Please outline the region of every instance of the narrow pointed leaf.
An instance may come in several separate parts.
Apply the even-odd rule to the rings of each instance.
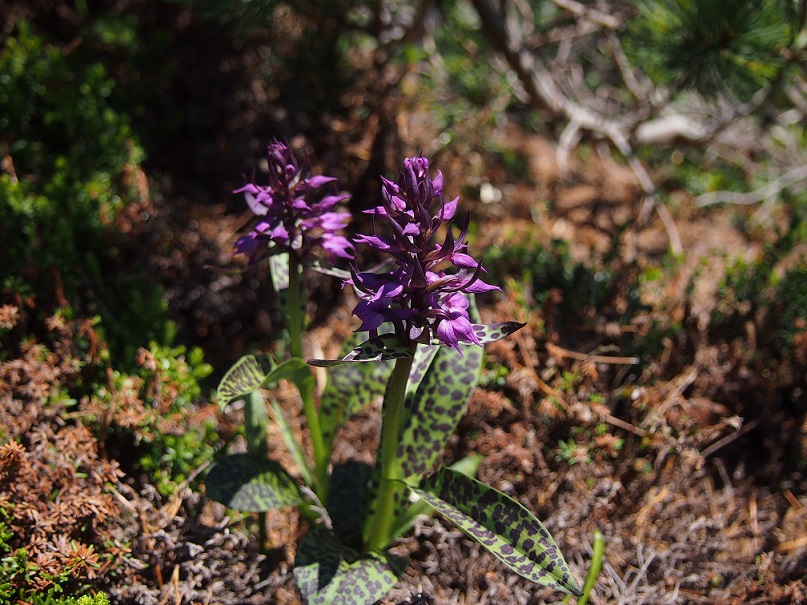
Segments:
[[[481,344],[491,343],[501,339],[517,331],[526,325],[525,323],[509,321],[491,324],[473,324],[472,328],[474,332]]]
[[[420,482],[419,486],[409,488],[463,531],[468,536],[481,544],[512,570],[529,580],[579,597],[583,594],[578,585],[553,538],[540,521],[522,505],[504,494],[462,473],[444,467]]]
[[[410,502],[406,508],[399,513],[396,518],[396,525],[392,535],[395,538],[402,536],[409,530],[419,516],[428,516],[434,513],[435,509],[422,499],[418,498],[415,502]],[[480,464],[483,458],[482,454],[474,454],[462,458],[448,466],[453,470],[457,471],[472,477],[476,476]]]
[[[300,504],[302,500],[297,484],[281,465],[274,461],[245,454],[233,454],[220,459],[213,465],[206,478],[207,493],[208,497],[236,510],[247,512],[261,512]]]
[[[306,605],[371,605],[385,596],[394,586],[408,563],[406,559],[386,553],[372,552],[362,555],[356,551],[341,544],[331,530],[320,527],[308,534],[298,549],[294,569],[295,579]]]
[[[351,362],[373,362],[403,358],[413,356],[408,346],[400,342],[395,334],[390,333],[377,336],[368,340],[356,347],[349,353],[339,360],[327,360],[315,359],[307,361],[311,366],[329,367]]]
[[[336,267],[328,263],[326,263],[320,260],[316,260],[311,263],[310,267],[319,273],[345,281],[350,279],[351,275],[349,271]]]
[[[275,368],[273,360],[268,355],[247,355],[240,358],[228,371],[222,379],[218,387],[217,394],[219,405],[222,409],[232,400],[245,396],[261,387]]]
[[[301,396],[305,395],[305,391],[312,393],[315,385],[310,370],[302,359],[293,358],[278,366],[274,362],[268,355],[246,355],[237,361],[224,376],[218,388],[217,394],[220,407],[224,407],[228,403],[234,399],[243,397],[267,384],[283,379],[291,380],[300,390]]]
[[[308,485],[314,484],[314,477],[308,465],[302,444],[297,438],[292,428],[288,422],[279,404],[273,400],[271,406],[273,414],[273,418],[281,430],[281,435],[285,444],[295,461],[301,474],[302,480]]]

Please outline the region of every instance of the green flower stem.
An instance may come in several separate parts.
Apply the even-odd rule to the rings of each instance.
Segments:
[[[380,478],[375,512],[370,522],[369,531],[366,542],[368,551],[381,550],[387,546],[393,534],[395,522],[394,508],[397,494],[401,488],[400,466],[397,457],[399,436],[404,418],[404,403],[407,383],[414,357],[399,358],[395,363],[387,388],[382,408],[382,432],[379,450],[380,462]]]
[[[313,398],[313,389],[300,389],[304,412],[312,443],[314,459],[314,474],[316,479],[315,492],[323,504],[327,503],[329,453],[326,446],[320,423],[319,414]],[[290,338],[290,350],[292,357],[302,359],[302,333],[304,317],[301,311],[300,280],[300,264],[293,254],[289,254],[288,314],[288,327]]]

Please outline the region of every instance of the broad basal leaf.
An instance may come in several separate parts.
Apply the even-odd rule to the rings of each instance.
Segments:
[[[298,549],[294,569],[294,576],[306,605],[371,605],[378,601],[392,589],[408,563],[406,559],[386,553],[372,552],[362,555],[356,551],[341,544],[332,532],[322,526],[308,534]]]
[[[372,467],[364,463],[353,461],[334,466],[330,479],[328,510],[333,523],[333,530],[342,544],[357,548],[361,547],[363,525],[365,521],[370,494],[370,487],[372,476]]]
[[[341,359],[331,360],[314,359],[307,362],[313,366],[329,367],[351,362],[373,362],[410,357],[412,353],[407,345],[401,343],[395,334],[391,333],[371,338],[355,348]]]
[[[208,497],[236,510],[247,512],[261,512],[300,504],[302,500],[297,484],[281,465],[274,461],[245,454],[233,454],[220,459],[213,465],[206,478],[206,485]]]
[[[504,494],[468,476],[444,467],[422,480],[419,486],[409,488],[463,531],[467,535],[485,547],[513,571],[532,581],[575,596],[582,596],[581,591],[553,538],[540,521],[522,505]]]

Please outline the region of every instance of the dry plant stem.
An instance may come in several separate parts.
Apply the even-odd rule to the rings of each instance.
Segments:
[[[322,433],[319,417],[313,398],[313,389],[300,389],[304,412],[312,443],[314,459],[314,470],[316,481],[314,488],[315,492],[323,503],[327,503],[328,475],[328,467],[329,457]],[[290,338],[290,351],[293,358],[302,359],[302,338],[303,316],[301,312],[300,285],[300,266],[294,254],[289,254],[288,316],[288,326]]]
[[[396,494],[401,488],[397,456],[399,436],[404,418],[404,402],[408,378],[413,361],[413,356],[396,360],[387,388],[382,409],[382,431],[379,449],[380,469],[379,490],[375,510],[369,526],[369,533],[366,540],[367,548],[370,551],[384,549],[389,543],[395,523],[394,508]]]

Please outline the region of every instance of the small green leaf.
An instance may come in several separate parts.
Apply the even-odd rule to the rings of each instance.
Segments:
[[[352,362],[373,362],[403,358],[413,356],[409,346],[401,342],[395,334],[390,333],[377,336],[366,341],[355,348],[341,359],[333,360],[312,359],[307,362],[311,365],[322,367],[329,367]]]
[[[300,504],[303,501],[296,483],[280,464],[268,459],[255,457],[249,454],[236,454],[226,456],[215,463],[206,477],[207,496],[233,509],[246,512],[262,512]]]
[[[269,261],[271,279],[273,283],[274,291],[279,294],[283,291],[288,289],[289,285],[289,258],[288,253],[281,253],[270,256]]]
[[[297,386],[302,396],[312,394],[315,386],[313,377],[310,370],[302,359],[293,358],[277,366],[269,355],[246,355],[234,364],[223,378],[217,392],[219,404],[221,408],[234,399],[243,397],[267,384],[283,379],[289,380]]]
[[[306,605],[372,605],[386,595],[394,586],[408,563],[407,559],[384,552],[372,552],[362,555],[356,551],[341,544],[332,531],[319,527],[308,534],[298,548],[294,569],[295,580]]]
[[[232,400],[243,397],[262,386],[275,367],[274,361],[268,355],[247,355],[240,358],[228,371],[222,379],[218,387],[217,394],[219,405],[222,410]]]
[[[462,473],[443,467],[432,475],[423,479],[419,486],[409,488],[463,531],[466,535],[480,543],[512,570],[529,580],[575,596],[581,596],[582,592],[553,538],[540,521],[522,505],[504,494]]]

